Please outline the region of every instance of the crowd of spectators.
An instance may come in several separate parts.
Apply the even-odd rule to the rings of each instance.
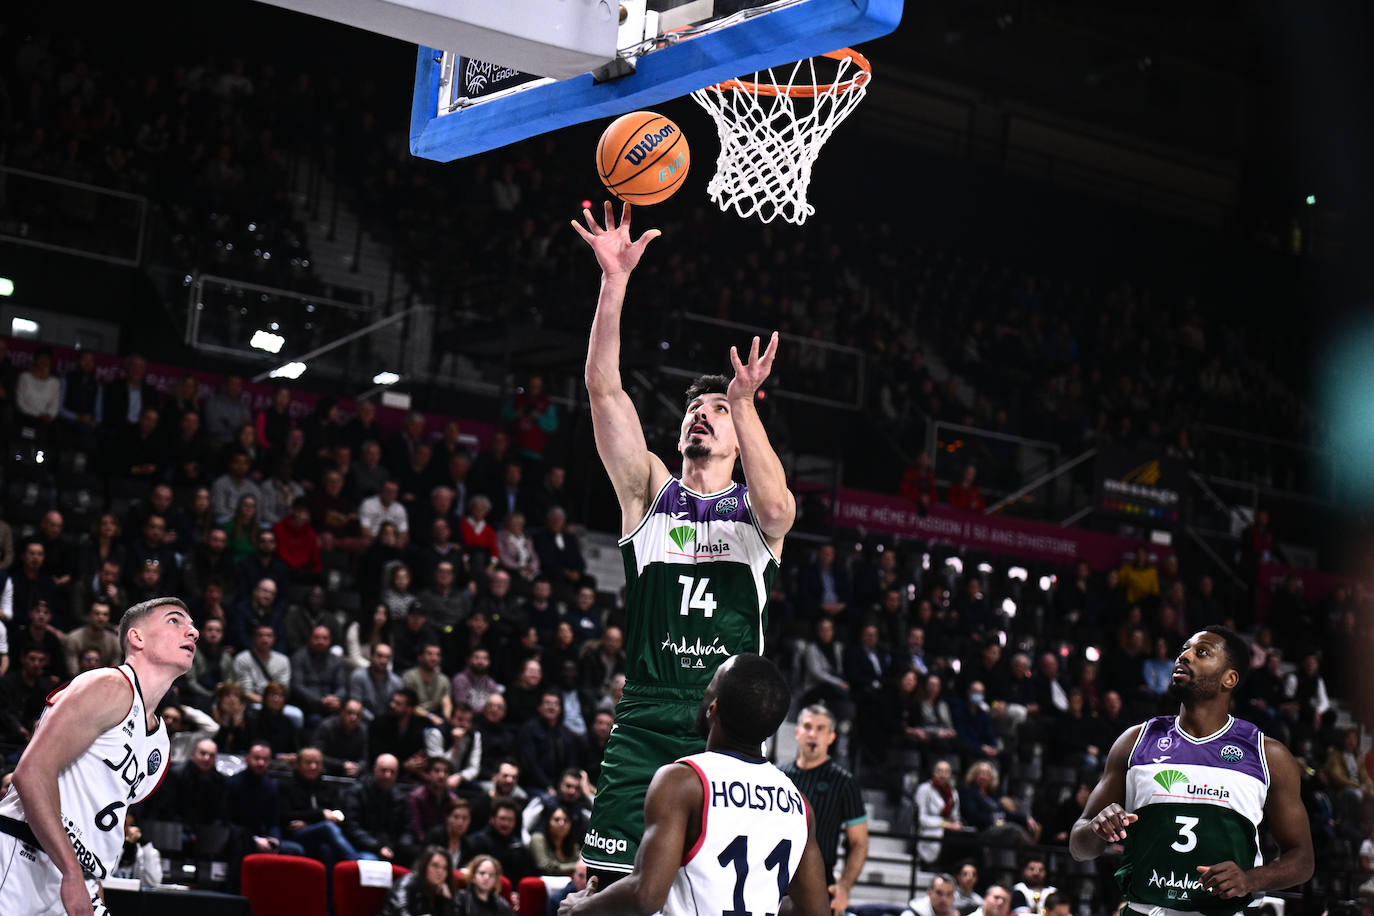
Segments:
[[[48,424],[16,407],[6,428],[30,460],[39,440],[54,451],[51,463],[13,462],[9,476],[45,481],[54,500],[81,456],[109,489],[85,530],[72,530],[55,503],[0,527],[3,560],[0,738],[13,762],[30,735],[49,689],[83,670],[120,661],[111,626],[129,604],[160,593],[184,597],[202,631],[196,662],[160,710],[174,735],[169,781],[138,819],[180,824],[188,840],[206,835],[234,854],[273,848],[335,861],[376,856],[408,864],[428,844],[444,845],[456,862],[489,852],[512,879],[571,867],[624,677],[623,616],[616,595],[598,592],[565,514],[565,468],[536,456],[547,441],[527,439],[530,417],[543,418],[541,437],[558,428],[558,414],[541,399],[517,407],[475,455],[464,448],[456,422],[437,429],[419,412],[388,434],[366,402],[348,417],[326,398],[310,416],[292,417],[282,396],[254,415],[235,377],[205,400],[189,375],[167,399],[142,383],[143,360],[130,356],[124,377],[93,387],[80,363],[59,382],[59,414]],[[1180,569],[1176,555],[1142,546],[1117,568],[1048,570],[1043,582],[1011,577],[1004,558],[955,555],[935,544],[909,543],[793,549],[770,597],[768,647],[791,674],[800,703],[825,702],[841,718],[848,762],[865,783],[907,800],[919,858],[934,866],[974,844],[1061,844],[1112,741],[1130,724],[1170,708],[1164,695],[1180,641],[1204,624],[1238,622],[1213,594],[1209,577]],[[1237,712],[1286,742],[1309,766],[1305,788],[1319,850],[1336,862],[1365,834],[1374,787],[1356,730],[1337,728],[1337,703],[1357,689],[1349,647],[1370,644],[1368,595],[1341,589],[1311,608],[1298,592],[1279,590],[1267,625],[1252,628],[1254,670],[1238,694]]]
[[[87,353],[62,380],[51,376],[51,354],[41,348],[22,374],[0,355],[4,448],[20,450],[5,478],[40,495],[0,527],[0,743],[9,764],[21,753],[52,686],[92,668],[121,661],[113,626],[127,607],[150,596],[175,595],[187,601],[202,633],[195,663],[160,710],[172,734],[172,770],[163,791],[137,815],[145,824],[180,823],[189,837],[204,834],[233,854],[273,848],[333,861],[380,857],[409,865],[425,843],[443,844],[461,863],[490,852],[507,877],[570,872],[624,672],[623,636],[613,614],[609,620],[567,520],[564,469],[540,457],[559,419],[534,380],[508,407],[507,422],[476,455],[463,446],[457,422],[432,430],[428,416],[413,412],[394,434],[382,431],[368,402],[346,419],[329,398],[307,417],[290,416],[286,389],[255,415],[236,376],[228,379],[207,399],[189,374],[167,398],[145,383],[145,360],[130,356],[123,377],[100,386]],[[89,527],[70,528],[57,496],[78,487],[90,487]],[[54,382],[58,396],[38,413],[21,396],[35,376]]]

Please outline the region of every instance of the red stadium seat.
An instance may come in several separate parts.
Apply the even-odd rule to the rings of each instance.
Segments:
[[[241,873],[241,893],[250,900],[254,916],[327,916],[326,867],[320,862],[309,858],[272,854],[250,854],[243,859]]]
[[[520,906],[518,916],[544,916],[548,900],[548,886],[542,877],[526,877],[521,880],[518,886],[519,902]]]
[[[335,865],[332,878],[334,905],[334,916],[378,916],[386,900],[389,889],[374,887],[365,887],[360,884],[358,862],[345,861]],[[408,868],[392,864],[392,882],[410,872]]]

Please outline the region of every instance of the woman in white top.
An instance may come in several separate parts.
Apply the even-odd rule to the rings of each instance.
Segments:
[[[519,512],[512,512],[506,518],[504,527],[497,535],[500,565],[511,574],[513,579],[522,580],[526,583],[532,582],[539,574],[540,566],[538,555],[533,549],[532,542],[525,530],[525,516]]]
[[[345,631],[345,661],[351,670],[362,670],[368,667],[373,649],[379,644],[391,645],[391,634],[390,615],[385,604],[377,604],[369,621],[352,621]]]

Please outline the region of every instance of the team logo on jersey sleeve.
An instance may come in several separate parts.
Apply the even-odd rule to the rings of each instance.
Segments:
[[[738,505],[738,499],[732,495],[718,500],[715,506],[715,511],[718,516],[727,517],[737,511]]]
[[[160,749],[154,748],[148,756],[146,768],[146,773],[150,776],[156,774],[160,767],[162,762],[162,755]]]
[[[1236,763],[1243,759],[1244,753],[1242,749],[1235,745],[1228,744],[1220,750],[1220,756],[1223,761],[1230,763]]]

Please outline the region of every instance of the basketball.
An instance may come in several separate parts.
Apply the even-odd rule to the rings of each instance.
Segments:
[[[687,141],[675,123],[660,114],[647,111],[637,111],[622,116],[611,123],[602,134],[596,152],[597,171],[604,185],[617,198],[633,204],[656,204],[672,196],[683,183],[690,165],[690,154]]]

